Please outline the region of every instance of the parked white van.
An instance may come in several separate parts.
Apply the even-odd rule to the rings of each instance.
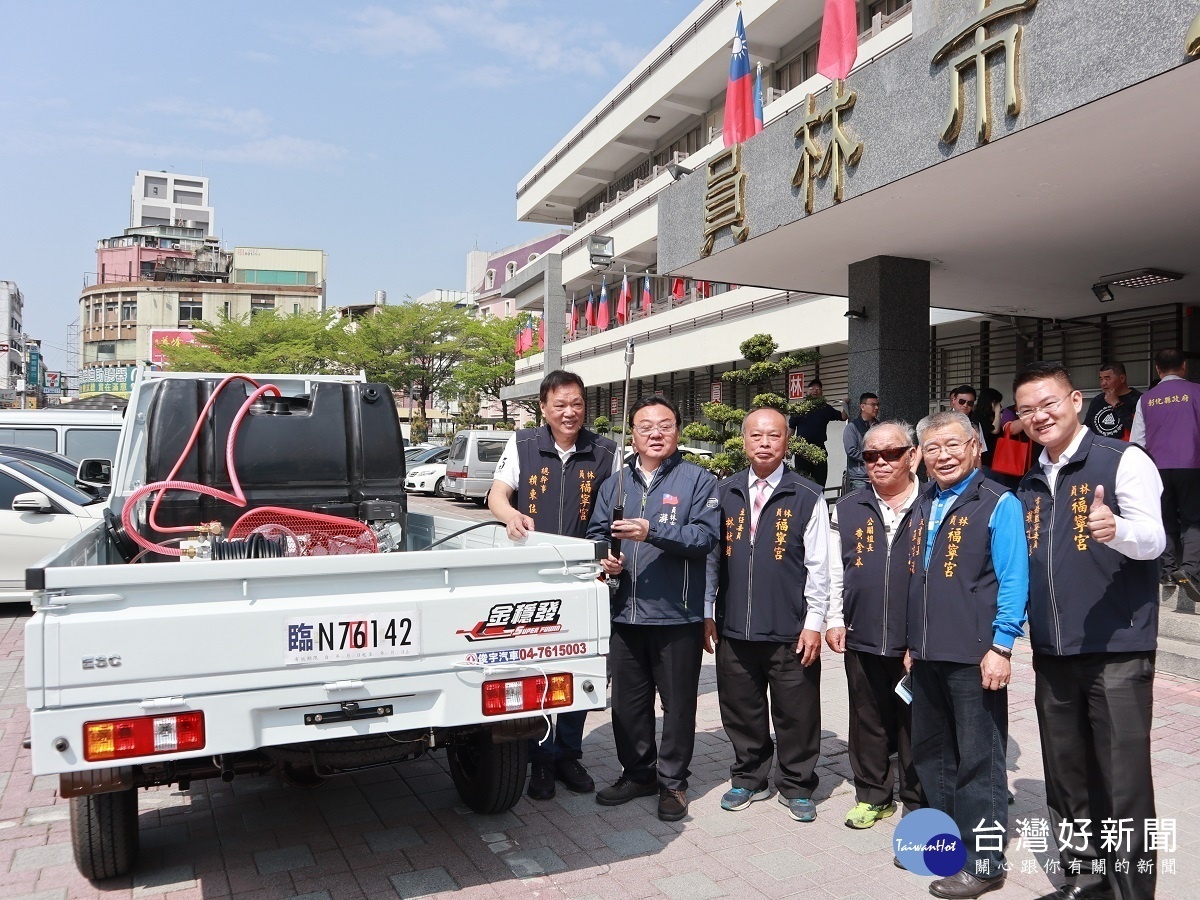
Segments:
[[[114,459],[123,415],[122,410],[74,410],[63,407],[50,407],[37,410],[0,410],[0,445],[26,446],[56,452],[77,462],[87,459]]]
[[[485,502],[493,481],[497,463],[513,433],[509,431],[465,430],[457,433],[452,442],[447,460],[444,490],[448,495],[462,499],[472,499],[481,504]]]

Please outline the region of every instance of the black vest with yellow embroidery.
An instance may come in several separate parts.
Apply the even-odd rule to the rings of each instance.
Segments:
[[[999,583],[991,559],[990,517],[1007,489],[975,472],[970,483],[945,512],[935,537],[927,571],[924,561],[926,534],[933,501],[938,489],[936,483],[931,483],[914,505],[909,557],[913,575],[910,586],[908,612],[908,645],[914,659],[978,664],[994,642],[993,629],[997,613]]]
[[[520,471],[520,478],[513,504],[516,509],[532,518],[538,531],[583,538],[594,509],[600,486],[614,471],[615,443],[585,429],[581,430],[576,440],[575,450],[565,461],[560,458],[548,425],[533,429],[524,429],[516,433],[516,446]]]
[[[804,533],[817,503],[823,501],[821,491],[815,484],[786,469],[761,511],[753,542],[751,538],[751,504],[748,469],[737,473],[719,484],[721,523],[720,559],[715,613],[720,634],[734,639],[794,643],[803,629],[807,608],[805,597],[806,578]]]
[[[855,651],[886,656],[902,656],[907,646],[907,605],[911,575],[909,563],[914,504],[898,519],[890,551],[877,496],[869,487],[852,492],[838,501],[837,510],[843,572],[843,612],[846,625],[846,647]]]
[[[1086,433],[1073,457],[1058,473],[1053,496],[1041,467],[1036,465],[1022,480],[1017,491],[1023,506],[1030,553],[1030,587],[1029,624],[1031,644],[1035,652],[1062,656],[1087,653],[1152,651],[1156,649],[1159,611],[1158,560],[1134,560],[1091,538],[1086,522],[1097,484],[1105,488],[1104,502],[1119,516],[1121,512],[1115,489],[1117,469],[1125,452],[1144,452],[1133,444]]]

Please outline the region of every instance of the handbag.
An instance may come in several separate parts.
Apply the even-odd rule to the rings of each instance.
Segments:
[[[1032,442],[1024,435],[1014,437],[1010,436],[1011,421],[1004,425],[1001,435],[997,437],[991,463],[992,470],[999,473],[1016,477],[1023,477],[1032,465]]]

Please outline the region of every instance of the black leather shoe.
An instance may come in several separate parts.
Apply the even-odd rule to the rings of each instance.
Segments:
[[[952,900],[969,900],[991,891],[1000,889],[1006,880],[1004,875],[986,880],[978,878],[964,870],[955,875],[936,880],[930,884],[930,893],[935,896]]]
[[[594,781],[579,761],[572,758],[558,758],[554,764],[554,777],[570,790],[576,793],[592,793],[595,789]]]
[[[688,803],[685,790],[663,789],[659,793],[658,809],[657,813],[660,820],[665,821],[679,821],[687,815],[688,809]]]
[[[531,767],[531,772],[528,790],[529,798],[537,800],[549,800],[555,796],[555,781],[553,764],[548,762],[532,762]]]
[[[641,784],[623,776],[613,785],[596,793],[596,800],[598,804],[608,806],[618,806],[638,797],[651,796],[658,792],[657,782],[651,782]]]
[[[1040,896],[1037,900],[1113,900],[1113,894],[1108,891],[1099,891],[1082,887],[1077,885],[1063,885],[1054,892]]]

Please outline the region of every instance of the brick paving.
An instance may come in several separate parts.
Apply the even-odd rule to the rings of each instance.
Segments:
[[[845,676],[840,659],[826,651],[823,657],[823,735],[817,822],[802,826],[772,799],[734,814],[719,810],[732,755],[717,712],[714,666],[703,668],[690,814],[682,823],[659,822],[652,797],[611,809],[562,789],[552,802],[521,800],[509,814],[485,818],[469,812],[457,799],[441,753],[413,763],[336,779],[315,790],[293,789],[270,777],[196,783],[188,793],[164,787],[139,794],[141,856],[134,874],[96,886],[83,879],[73,865],[67,802],[58,799],[56,777],[33,778],[23,743],[29,719],[24,705],[21,628],[28,610],[0,606],[0,896],[8,900],[78,898],[313,900],[412,897],[646,898],[795,897],[871,900],[886,897],[928,897],[928,881],[892,866],[890,841],[898,816],[860,833],[842,826],[853,797],[845,740],[847,729]],[[1177,819],[1177,848],[1159,855],[1176,869],[1158,876],[1159,898],[1200,896],[1200,682],[1160,673],[1157,679],[1153,754],[1159,816]],[[1046,858],[1018,848],[1014,829],[1018,818],[1045,816],[1041,761],[1032,704],[1032,674],[1019,649],[1010,696],[1009,783],[1017,798],[1011,810],[1008,855],[1012,868],[1005,889],[988,897],[1033,898],[1052,889],[1051,879],[1039,868]],[[584,762],[601,785],[618,775],[609,715],[589,715]]]

